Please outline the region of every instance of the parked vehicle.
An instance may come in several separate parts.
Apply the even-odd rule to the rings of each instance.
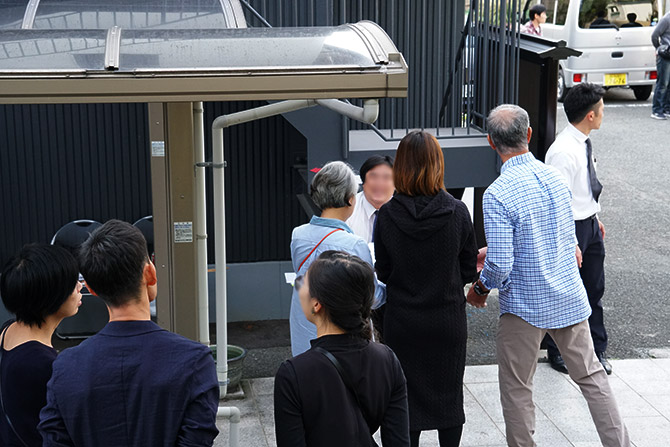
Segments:
[[[632,88],[638,100],[645,100],[649,98],[656,80],[655,50],[651,43],[651,34],[663,12],[663,0],[631,1],[586,0],[532,0],[526,3],[543,3],[547,9],[547,21],[542,27],[544,37],[566,41],[568,46],[582,52],[581,57],[571,57],[560,62],[558,82],[558,99],[562,100],[570,88],[581,82],[589,82],[601,85],[606,88],[621,87]]]

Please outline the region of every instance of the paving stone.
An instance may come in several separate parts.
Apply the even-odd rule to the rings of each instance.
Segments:
[[[259,378],[251,379],[250,381],[253,392],[255,396],[270,395],[274,394],[274,377],[269,377],[267,378]]]
[[[634,447],[667,447],[670,430],[670,400],[665,387],[670,387],[670,374],[667,369],[670,365],[665,359],[613,360],[615,371],[609,380],[629,430]],[[536,406],[536,432],[535,439],[539,446],[558,447],[595,447],[601,445],[585,401],[575,384],[566,376],[554,371],[546,364],[539,364],[534,383]],[[496,446],[501,447],[505,445],[504,432],[505,428],[500,404],[496,365],[466,367],[466,384],[464,388],[464,403],[467,420],[461,443],[463,447]],[[274,378],[265,378],[242,381],[243,398],[223,400],[221,406],[238,406],[242,415],[240,426],[240,447],[276,447],[274,420],[273,398]],[[213,444],[217,447],[228,447],[228,420],[218,419],[217,424],[221,432]],[[427,431],[422,434],[420,447],[439,447],[437,431]],[[656,393],[649,385],[649,381],[656,386]],[[378,432],[375,436],[381,446],[380,436]]]
[[[628,428],[631,439],[637,447],[666,447],[670,444],[668,439],[670,432],[670,421],[663,417],[637,417],[633,418],[625,418],[624,420]]]
[[[544,419],[546,420],[536,420],[535,433],[533,437],[538,446],[565,447],[571,447],[572,444],[555,425],[550,420]],[[505,431],[505,423],[498,423],[499,430]]]
[[[643,398],[657,411],[664,417],[670,421],[670,397],[663,395],[645,395]]]
[[[464,406],[466,417],[466,421],[461,442],[461,446],[476,446],[500,444],[505,442],[504,436],[489,415],[489,413],[476,400],[467,389],[463,395],[468,396],[464,400]]]
[[[498,365],[483,365],[476,368],[466,368],[464,378],[464,384],[477,383],[498,383]]]

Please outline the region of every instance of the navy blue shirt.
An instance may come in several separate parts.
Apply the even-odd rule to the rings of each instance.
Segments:
[[[47,403],[40,415],[39,431],[43,435],[43,446],[211,446],[218,433],[215,423],[219,394],[215,365],[208,347],[162,329],[151,321],[109,322],[98,334],[75,347],[64,350],[53,364],[53,375],[47,386]]]
[[[41,437],[37,430],[40,411],[46,402],[46,387],[52,371],[52,364],[56,356],[56,350],[37,341],[28,341],[9,350],[2,350],[2,359],[0,373],[4,407],[15,429],[23,441],[30,446],[41,445],[42,441]],[[7,422],[4,412],[0,409],[0,446],[23,446]]]

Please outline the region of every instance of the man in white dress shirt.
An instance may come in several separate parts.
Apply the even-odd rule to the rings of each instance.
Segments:
[[[598,201],[602,188],[595,170],[596,160],[593,154],[589,135],[591,131],[599,129],[604,115],[603,88],[594,84],[582,83],[571,89],[564,101],[564,108],[569,124],[558,136],[546,154],[546,163],[558,169],[566,179],[572,194],[572,208],[578,245],[578,263],[580,263],[580,274],[588,295],[592,313],[589,319],[590,330],[596,354],[608,375],[612,373],[611,366],[606,358],[607,336],[603,318],[603,309],[601,299],[605,290],[604,267],[605,250],[603,241],[606,230],[596,214],[602,210]],[[548,354],[551,366],[556,370],[567,373],[567,368],[553,340],[547,338]]]
[[[373,240],[374,227],[376,216],[376,211],[392,198],[394,192],[393,173],[393,161],[391,157],[376,155],[367,159],[360,168],[360,175],[362,186],[362,191],[357,194],[354,211],[350,218],[346,222],[353,232],[364,239],[370,244]]]
[[[346,223],[355,234],[363,238],[370,246],[374,263],[374,249],[372,245],[377,214],[379,209],[392,198],[395,189],[393,179],[393,159],[388,156],[375,155],[367,159],[361,167],[359,172],[363,190],[357,194],[353,213]],[[383,341],[382,331],[385,306],[381,306],[377,309],[373,310],[371,315],[374,329],[376,341]]]

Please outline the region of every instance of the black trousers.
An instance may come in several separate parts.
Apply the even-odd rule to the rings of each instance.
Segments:
[[[463,424],[455,427],[444,429],[439,429],[438,433],[439,447],[458,447],[462,436]],[[418,447],[421,431],[410,431],[410,447]]]
[[[595,351],[599,353],[606,351],[608,338],[604,324],[602,300],[605,288],[604,266],[605,250],[603,241],[597,218],[589,218],[584,220],[575,221],[575,229],[578,242],[583,257],[580,275],[584,284],[592,311],[589,321],[590,329]],[[551,337],[547,335],[545,339],[548,355],[553,356],[558,355],[559,351]]]

